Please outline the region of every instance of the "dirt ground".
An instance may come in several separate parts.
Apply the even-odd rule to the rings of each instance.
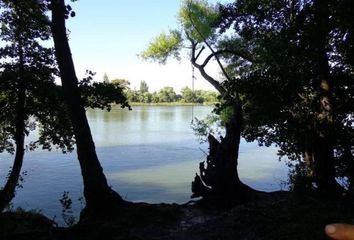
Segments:
[[[52,222],[42,215],[26,212],[4,213],[0,215],[0,239],[69,239],[104,239],[165,240],[169,239],[176,240],[239,240],[264,240],[268,239],[275,240],[313,240],[328,239],[324,234],[325,225],[332,222],[339,222],[354,223],[354,208],[352,202],[344,200],[320,200],[311,196],[300,197],[288,192],[275,192],[266,194],[259,199],[249,203],[240,205],[230,209],[215,209],[211,207],[202,207],[197,204],[178,205],[174,204],[157,204],[135,203],[118,213],[116,218],[110,220],[78,224],[69,228],[63,228],[55,227]]]

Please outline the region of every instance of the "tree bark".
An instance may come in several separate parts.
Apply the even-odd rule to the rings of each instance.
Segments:
[[[334,157],[334,124],[333,95],[333,87],[327,53],[327,38],[329,31],[329,9],[328,0],[317,0],[314,1],[316,34],[317,38],[314,42],[314,47],[317,54],[317,79],[316,86],[319,96],[318,109],[315,121],[315,129],[314,144],[313,148],[314,152],[314,160],[315,178],[316,178],[319,191],[327,195],[335,194],[340,192],[340,187],[335,178]]]
[[[239,145],[241,138],[243,120],[242,103],[237,93],[235,97],[228,96],[225,88],[205,71],[205,67],[212,57],[215,57],[225,77],[230,81],[233,81],[227,73],[219,60],[218,55],[205,40],[205,43],[212,53],[206,59],[202,65],[196,62],[201,52],[196,54],[197,45],[190,37],[191,47],[191,64],[198,69],[203,78],[211,84],[221,95],[225,99],[233,100],[233,114],[229,120],[225,127],[226,133],[225,137],[219,142],[214,136],[209,135],[208,139],[209,143],[209,154],[207,157],[207,168],[202,161],[199,168],[200,175],[196,174],[192,186],[192,197],[203,197],[203,200],[210,201],[214,204],[216,204],[228,207],[246,201],[250,199],[255,190],[242,183],[239,177],[237,168],[238,164]]]
[[[306,127],[306,133],[304,141],[304,149],[303,158],[305,162],[307,169],[307,176],[312,179],[313,179],[314,175],[314,160],[315,162],[314,156],[315,158],[314,151],[314,129],[313,124],[308,124]]]
[[[257,191],[242,183],[238,175],[238,170],[237,172],[239,148],[241,136],[243,115],[242,114],[242,109],[240,102],[236,102],[233,107],[234,113],[226,125],[226,135],[220,142],[211,135],[208,136],[209,146],[209,154],[207,158],[207,168],[202,162],[200,165],[200,175],[197,174],[192,184],[193,197],[197,197],[201,196],[205,201],[209,201],[213,204],[217,204],[226,207],[245,202],[251,199],[252,193]]]
[[[55,53],[60,73],[64,97],[67,107],[75,135],[78,159],[80,164],[84,187],[84,194],[86,201],[85,213],[97,215],[98,214],[107,214],[111,207],[122,204],[124,201],[119,194],[114,191],[109,187],[96,153],[95,147],[81,98],[73,61],[68,41],[65,23],[65,4],[64,0],[53,0],[51,5],[52,13],[52,21],[51,28],[53,36],[55,48]]]
[[[239,148],[241,137],[243,117],[242,108],[241,104],[239,100],[233,106],[234,110],[234,114],[225,126],[226,130],[226,134],[224,138],[223,138],[216,154],[216,161],[220,163],[216,165],[219,169],[217,177],[218,181],[216,185],[216,192],[221,195],[226,194],[232,201],[237,202],[242,202],[248,199],[247,190],[251,189],[240,181],[237,169],[238,166]]]

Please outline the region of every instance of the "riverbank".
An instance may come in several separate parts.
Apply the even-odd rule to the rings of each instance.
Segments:
[[[52,225],[51,221],[40,215],[28,213],[4,213],[0,215],[0,239],[80,239],[127,239],[142,240],[155,239],[162,240],[173,239],[178,240],[182,239],[199,240],[215,239],[232,240],[244,240],[248,239],[257,240],[269,239],[274,240],[315,240],[326,239],[323,229],[326,224],[333,222],[342,222],[353,223],[353,204],[344,200],[322,200],[309,196],[300,197],[288,192],[272,192],[264,195],[255,201],[226,210],[220,210],[201,208],[196,205],[154,204],[136,203],[119,212],[115,218],[109,221],[92,224],[81,224],[68,228],[59,228]]]

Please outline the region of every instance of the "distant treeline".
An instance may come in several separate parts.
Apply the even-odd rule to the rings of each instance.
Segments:
[[[174,102],[187,103],[210,104],[214,103],[218,101],[218,93],[213,91],[207,90],[193,90],[187,86],[181,89],[181,93],[177,94],[173,87],[166,86],[159,90],[160,91],[149,92],[149,87],[145,81],[140,81],[140,86],[138,90],[134,89],[130,89],[130,82],[126,80],[122,79],[116,79],[109,81],[105,74],[104,81],[119,85],[125,89],[125,93],[127,97],[129,102],[134,103],[170,103]]]

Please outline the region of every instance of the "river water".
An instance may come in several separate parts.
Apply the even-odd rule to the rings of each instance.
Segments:
[[[126,199],[132,201],[142,201],[151,203],[168,202],[182,203],[188,201],[191,194],[190,185],[199,166],[199,162],[205,159],[208,145],[199,143],[190,126],[193,117],[203,118],[211,111],[212,107],[202,106],[175,106],[134,106],[132,111],[116,107],[110,112],[99,110],[88,110],[87,114],[96,145],[98,155],[110,185]],[[76,215],[82,207],[82,203],[78,200],[82,195],[82,182],[76,153],[66,154],[56,151],[49,152],[40,150],[26,153],[23,168],[27,173],[13,203],[15,207],[20,206],[26,209],[37,209],[49,217],[61,223],[61,206],[59,201],[64,191],[68,191],[73,201],[73,210]],[[239,175],[244,182],[257,189],[267,191],[281,190],[282,181],[286,180],[287,170],[284,163],[278,161],[275,148],[258,147],[257,143],[247,143],[242,141],[240,148],[239,165]],[[14,157],[7,154],[1,154],[0,167],[0,176],[2,185]],[[32,134],[32,139],[37,134]]]

